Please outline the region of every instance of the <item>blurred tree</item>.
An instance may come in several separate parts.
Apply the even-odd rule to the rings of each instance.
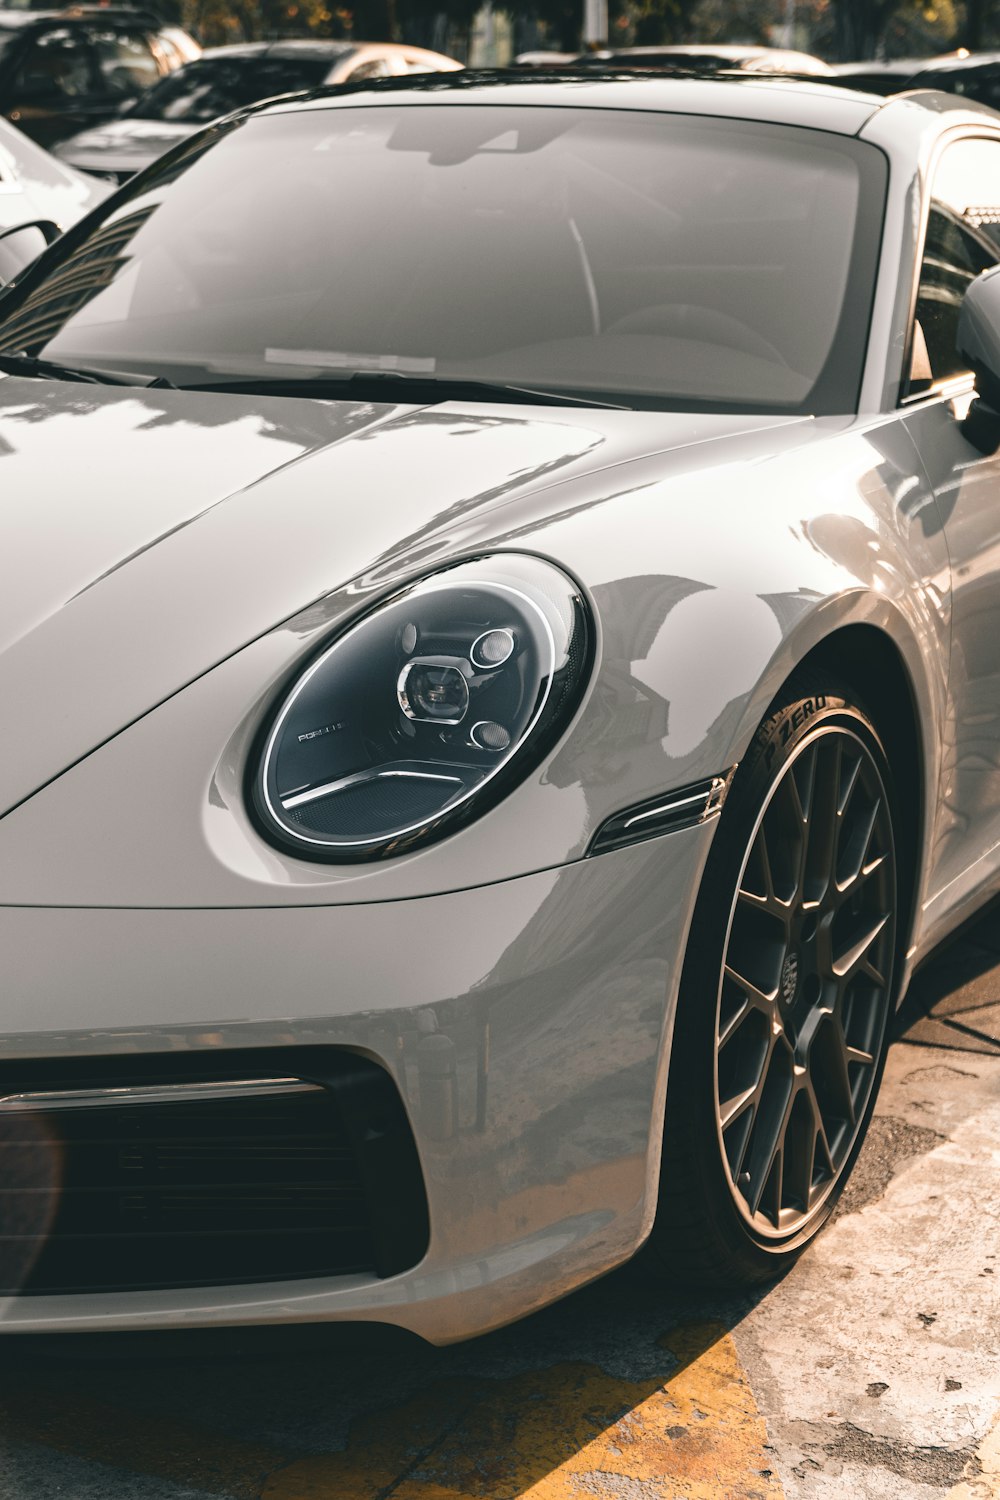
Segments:
[[[473,18],[480,7],[481,0],[388,0],[394,5],[398,34],[398,39],[460,57],[466,56]],[[503,8],[514,13],[519,7],[514,3]],[[366,33],[365,39],[375,39]]]
[[[794,0],[794,39],[785,34],[790,12],[785,0],[609,0],[609,38],[616,45],[652,45],[695,41],[794,45],[831,59],[844,60],[941,52],[959,44],[974,48],[998,41],[999,9],[987,0],[880,0]],[[465,57],[473,20],[482,0],[169,0],[181,9],[180,20],[206,45],[297,35],[369,40],[401,39]],[[528,46],[571,52],[580,48],[583,0],[494,0],[495,9],[505,11]]]
[[[918,56],[946,50],[956,45],[959,17],[953,0],[830,0],[832,26],[827,54],[844,61],[881,57]]]

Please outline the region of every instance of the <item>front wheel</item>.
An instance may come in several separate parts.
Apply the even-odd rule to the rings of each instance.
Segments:
[[[892,781],[884,750],[873,722],[847,689],[819,678],[792,688],[759,731],[730,791],[699,895],[681,984],[668,1088],[660,1198],[650,1249],[657,1263],[701,1280],[752,1283],[778,1276],[822,1228],[853,1166],[872,1112],[887,1048],[896,937],[897,889]]]

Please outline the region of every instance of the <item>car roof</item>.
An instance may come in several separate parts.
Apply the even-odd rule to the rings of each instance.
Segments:
[[[979,68],[992,68],[1000,64],[1000,51],[974,53],[963,57],[947,56],[940,58],[931,58],[924,60],[916,74],[917,78],[925,72],[943,73],[948,72],[962,72],[973,71]]]
[[[589,69],[586,73],[531,70],[469,70],[318,88],[291,100],[251,106],[251,112],[276,112],[385,102],[428,103],[458,104],[553,105],[708,115],[804,126],[847,135],[857,134],[872,114],[887,104],[884,99],[825,83],[754,74],[705,75],[699,72],[681,76]]]
[[[270,56],[285,57],[313,57],[321,59],[336,59],[357,50],[361,44],[355,42],[296,39],[274,42],[246,43],[207,48],[196,61],[233,58],[257,58]]]
[[[848,136],[860,135],[875,117],[902,123],[903,137],[919,138],[930,127],[979,119],[997,126],[998,112],[975,101],[929,88],[885,97],[819,79],[747,73],[669,75],[591,70],[561,72],[528,68],[524,70],[463,70],[322,86],[283,99],[266,100],[239,110],[238,117],[343,107],[370,107],[382,104],[466,104],[597,108],[655,113],[697,115],[813,129]]]
[[[827,63],[809,54],[792,49],[770,47],[761,45],[711,44],[671,44],[667,45],[628,47],[609,47],[591,55],[596,59],[605,58],[624,61],[630,58],[641,60],[701,58],[731,62],[735,65],[774,62],[777,70],[787,73],[792,63],[799,64],[821,76],[828,76],[833,72]],[[581,58],[585,60],[589,54],[581,54]]]
[[[940,54],[940,55],[921,57],[904,57],[886,60],[858,60],[850,62],[832,64],[833,72],[838,76],[851,76],[855,74],[876,75],[909,76],[930,67],[938,67],[944,62],[952,59],[955,54]]]
[[[450,62],[454,60],[415,45],[359,40],[344,41],[305,39],[283,39],[278,41],[234,44],[206,49],[196,61],[244,57],[251,58],[271,57],[328,59],[332,62],[355,53],[367,52],[378,55],[423,58],[437,58]]]

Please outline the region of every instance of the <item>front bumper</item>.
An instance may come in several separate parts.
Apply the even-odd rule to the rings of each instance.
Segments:
[[[373,1058],[395,1078],[414,1132],[428,1197],[431,1243],[415,1268],[386,1279],[353,1274],[305,1281],[90,1294],[9,1297],[0,1304],[3,1331],[90,1330],[335,1320],[395,1323],[439,1344],[470,1336],[520,1317],[627,1259],[647,1235],[655,1207],[663,1101],[678,977],[693,903],[714,826],[709,824],[528,877],[424,899],[337,907],[221,909],[0,908],[0,990],[5,1018],[0,1060],[14,1071],[18,1060],[182,1053],[223,1056],[232,1049],[265,1049],[271,1072],[288,1048],[339,1047]]]

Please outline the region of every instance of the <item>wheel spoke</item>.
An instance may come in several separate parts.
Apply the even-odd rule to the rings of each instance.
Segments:
[[[840,816],[839,809],[842,755],[842,744],[839,737],[823,747],[822,757],[818,751],[804,860],[804,877],[801,889],[806,899],[817,903],[824,898],[832,885],[836,866]]]
[[[720,1105],[720,1122],[723,1132],[727,1131],[730,1127],[747,1109],[755,1104],[759,1088],[759,1084],[755,1084]]]
[[[766,1195],[771,1198],[776,1223],[780,1207],[781,1181],[783,1173],[784,1117],[769,1140],[765,1151],[754,1165],[749,1200],[751,1211],[755,1215],[760,1211]],[[777,1178],[776,1192],[772,1180],[776,1174]]]
[[[869,861],[872,841],[882,807],[881,798],[874,798],[870,808],[850,831],[841,849],[836,874],[836,902],[841,905],[854,893],[858,885],[863,883],[881,865],[882,855],[877,855]]]
[[[834,1034],[835,1044],[827,1054],[831,1064],[830,1079],[838,1095],[844,1116],[852,1127],[856,1122],[857,1116],[848,1063],[848,1048],[839,1019],[832,1017],[830,1023]]]
[[[848,946],[839,956],[835,955],[832,962],[832,972],[839,980],[848,980],[858,971],[863,972],[879,986],[885,986],[885,979],[870,961],[868,955],[889,921],[889,914],[885,913],[866,922],[865,929],[860,936],[855,936]]]
[[[850,801],[858,782],[862,766],[862,758],[859,754],[848,766],[846,771],[842,775],[842,781],[838,803],[838,814],[842,817],[846,814]]]
[[[730,964],[726,963],[724,967],[724,975],[743,992],[751,1006],[764,1012],[769,1016],[773,1015],[777,996],[775,992],[765,991],[747,979]]]
[[[750,1013],[753,1008],[749,998],[744,994],[743,1001],[730,1017],[719,1027],[718,1036],[718,1046],[719,1052],[729,1042],[742,1023]]]
[[[825,1160],[826,1169],[830,1178],[834,1177],[836,1170],[832,1150],[824,1124],[821,1121],[819,1130],[817,1134],[817,1144],[820,1149]]]
[[[762,895],[741,886],[737,894],[737,900],[755,911],[768,912],[773,911],[773,898],[767,895]]]
[[[776,915],[783,914],[783,908],[776,895],[773,872],[765,828],[761,826],[754,840],[737,894],[738,900],[750,909]]]

